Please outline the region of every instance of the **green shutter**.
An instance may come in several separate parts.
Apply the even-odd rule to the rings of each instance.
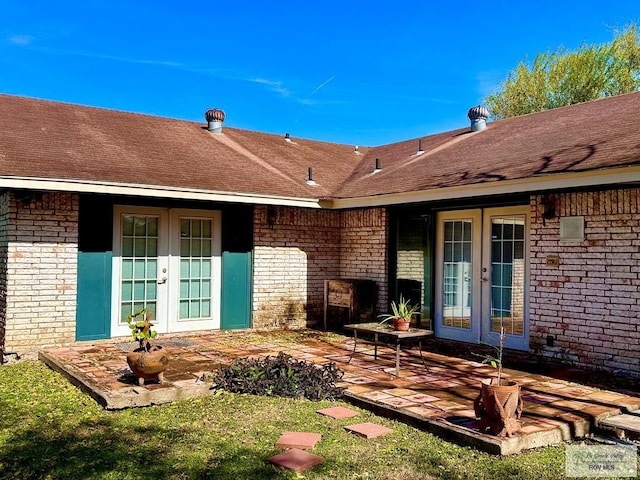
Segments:
[[[249,328],[251,327],[251,288],[252,252],[229,252],[227,251],[222,253],[222,303],[221,326],[223,330]]]
[[[111,276],[112,252],[78,252],[78,279],[76,325],[76,340],[93,340],[110,338],[111,298]]]

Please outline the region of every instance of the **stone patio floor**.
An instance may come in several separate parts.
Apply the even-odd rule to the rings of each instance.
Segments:
[[[69,348],[45,349],[39,353],[40,360],[65,375],[107,409],[118,409],[164,403],[211,393],[210,384],[202,378],[238,357],[276,355],[281,351],[319,365],[334,361],[345,373],[341,386],[346,387],[345,400],[357,406],[409,423],[454,442],[497,454],[505,455],[587,436],[597,428],[599,422],[611,416],[640,410],[640,391],[627,389],[617,392],[613,381],[608,390],[571,381],[571,371],[564,371],[559,378],[505,368],[505,375],[521,384],[524,403],[520,432],[511,438],[502,438],[480,433],[477,426],[472,403],[479,392],[481,380],[496,374],[492,367],[477,362],[427,351],[423,352],[424,365],[417,348],[402,347],[400,375],[395,377],[395,349],[386,346],[378,348],[378,359],[374,360],[372,343],[358,341],[357,350],[351,359],[354,338],[311,330],[297,332],[212,332],[173,336],[165,335],[158,342],[168,350],[170,361],[163,384],[148,382],[144,387],[138,386],[126,363],[125,355],[136,346],[127,340],[91,343],[79,343]]]

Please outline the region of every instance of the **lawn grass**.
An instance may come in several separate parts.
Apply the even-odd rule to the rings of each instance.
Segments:
[[[553,447],[505,458],[496,457],[446,442],[418,429],[376,416],[363,410],[355,419],[335,420],[315,413],[317,409],[340,405],[356,408],[340,402],[298,400],[224,393],[165,405],[114,412],[104,411],[89,397],[70,385],[63,377],[37,362],[23,362],[0,367],[0,479],[180,479],[250,480],[300,478],[311,479],[380,479],[403,480],[436,478],[451,479],[564,479],[564,446]],[[322,434],[322,439],[312,452],[324,457],[325,463],[299,475],[277,469],[265,461],[280,451],[274,445],[284,431],[308,431]],[[374,422],[392,428],[394,433],[372,440],[363,439],[346,432],[343,426],[362,422]]]

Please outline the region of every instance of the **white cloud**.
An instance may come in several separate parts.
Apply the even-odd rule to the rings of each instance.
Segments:
[[[254,78],[249,81],[256,83],[268,86],[274,92],[278,94],[283,97],[290,97],[291,93],[289,89],[285,87],[283,87],[281,81],[272,81],[267,79],[261,78]]]
[[[29,35],[14,35],[9,38],[9,42],[14,45],[23,46],[29,45],[34,39],[35,38]]]

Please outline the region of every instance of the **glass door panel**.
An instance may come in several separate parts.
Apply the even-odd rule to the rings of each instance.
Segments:
[[[212,219],[186,219],[182,218],[181,223],[181,238],[179,320],[207,317],[211,317],[211,285]]]
[[[479,236],[481,221],[481,214],[479,210],[438,213],[437,220],[437,237],[435,315],[436,333],[439,337],[472,342],[477,340],[479,336],[480,302],[480,288],[478,284],[480,276],[480,268],[481,244]]]
[[[415,325],[422,328],[432,329],[432,294],[431,290],[432,280],[431,236],[430,229],[431,216],[422,216],[412,217],[408,216],[401,218],[398,222],[398,227],[396,259],[396,301],[401,296],[412,304],[418,304],[422,307],[420,314],[415,315]]]
[[[444,251],[443,280],[444,284],[443,321],[444,325],[458,328],[471,329],[471,324],[472,277],[471,260],[472,241],[471,237],[472,225],[471,220],[451,220],[444,222],[444,232],[443,247]]]
[[[163,279],[166,275],[167,257],[166,231],[168,218],[165,210],[152,208],[116,207],[114,229],[114,253],[112,261],[113,276],[112,299],[112,336],[130,335],[126,317],[145,308],[152,312],[154,326],[160,332],[166,331],[166,287]]]
[[[504,328],[506,345],[511,348],[528,349],[528,325],[526,317],[527,265],[527,218],[526,209],[515,207],[507,209],[488,209],[485,214],[485,230],[486,242],[484,267],[489,273],[489,286],[490,294],[486,300],[484,315],[487,319],[487,325],[483,327],[483,341],[493,344],[497,344],[500,331]]]
[[[185,210],[175,210],[171,212],[173,229],[172,270],[178,273],[172,281],[173,289],[177,294],[173,304],[170,324],[172,331],[185,331],[218,328],[220,327],[219,303],[220,299],[220,279],[221,271],[220,254],[219,213],[211,211]]]

